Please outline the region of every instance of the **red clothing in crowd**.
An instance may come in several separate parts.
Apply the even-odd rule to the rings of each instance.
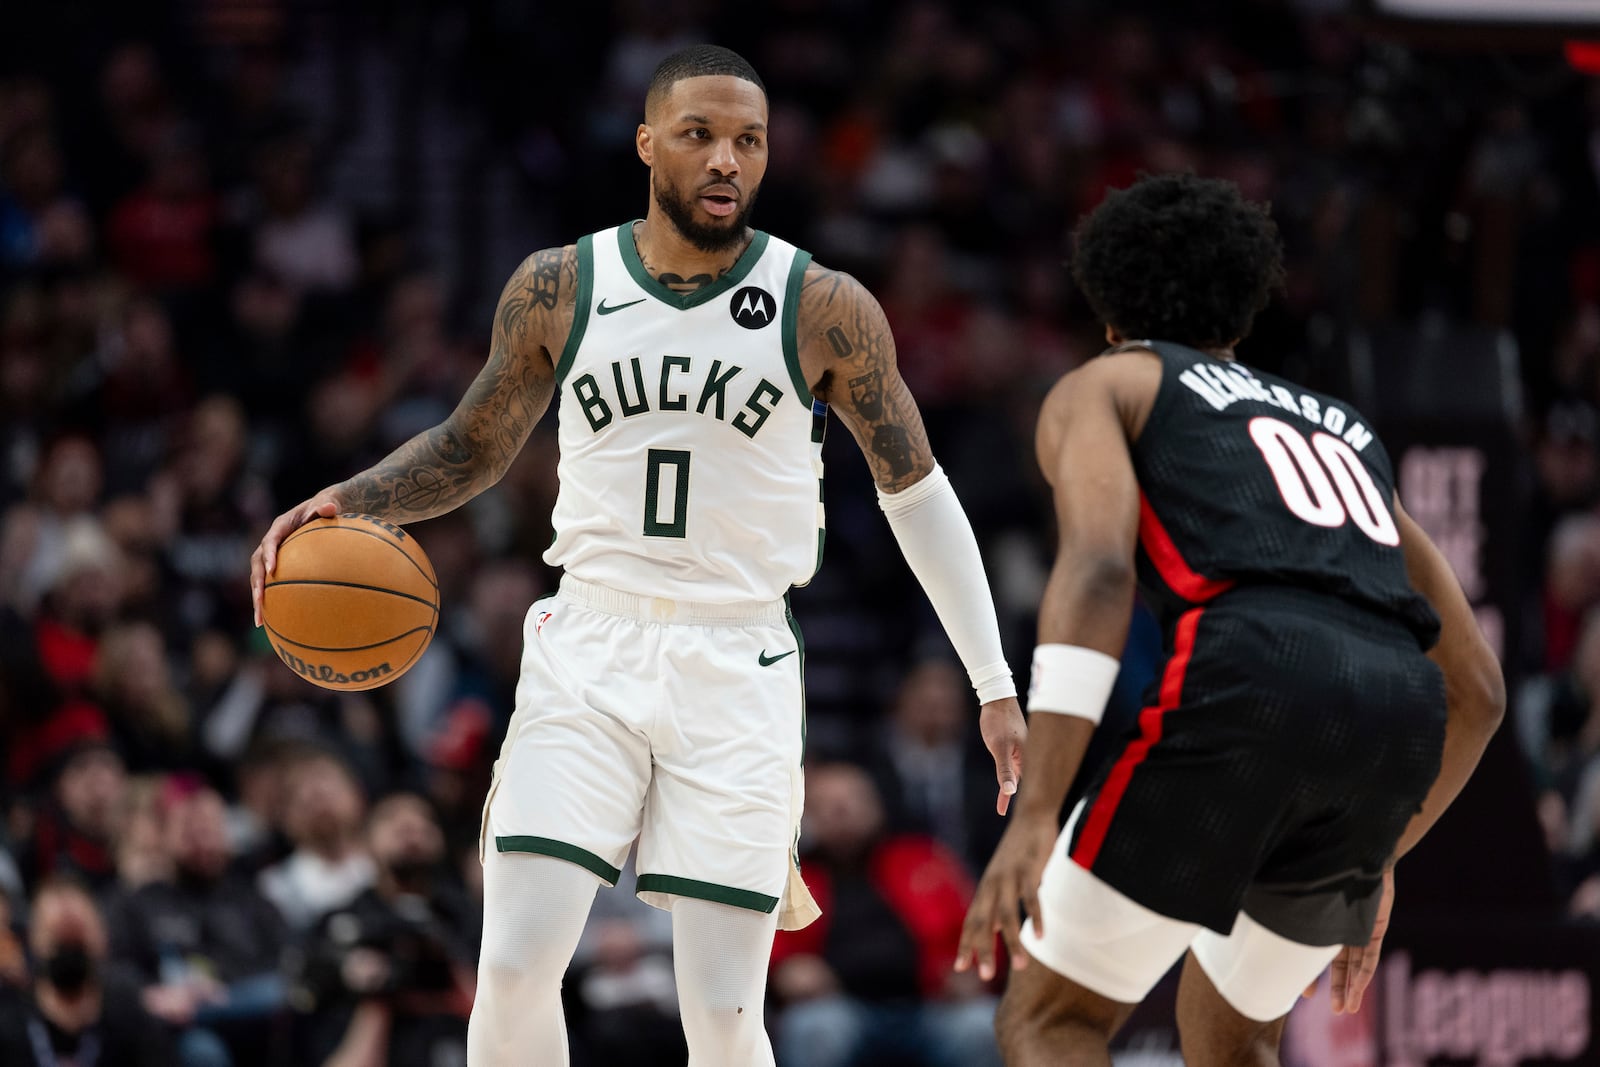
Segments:
[[[887,838],[873,850],[867,869],[874,888],[897,915],[918,946],[918,979],[923,995],[937,998],[944,990],[956,954],[961,928],[975,887],[958,857],[931,837],[919,835],[900,835]],[[832,876],[827,865],[814,859],[802,862],[802,875],[823,913],[820,918],[802,930],[777,933],[771,962],[774,969],[791,956],[806,954],[822,956],[830,930]]]

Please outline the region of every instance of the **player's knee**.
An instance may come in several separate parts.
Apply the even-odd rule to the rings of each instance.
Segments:
[[[698,992],[684,1004],[682,1010],[695,1015],[702,1024],[718,1032],[737,1033],[753,1025],[762,1026],[760,991],[736,992],[709,988]]]
[[[685,1033],[691,1037],[691,1045],[697,1057],[708,1063],[731,1064],[749,1061],[759,1039],[765,1040],[765,1027],[758,997],[710,996],[693,998],[697,1002],[681,1004]]]
[[[543,993],[559,993],[567,960],[553,945],[542,943],[542,939],[508,937],[502,936],[485,938],[480,954],[479,985],[501,1004],[512,1010],[525,996]]]

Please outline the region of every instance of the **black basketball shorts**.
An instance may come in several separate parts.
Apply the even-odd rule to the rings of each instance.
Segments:
[[[1168,637],[1168,657],[1122,750],[1092,787],[1068,847],[1072,860],[1139,904],[1168,917],[1228,934],[1241,910],[1273,933],[1307,945],[1365,944],[1375,919],[1383,868],[1439,771],[1446,712],[1443,678],[1408,629],[1394,619],[1325,595],[1281,588],[1243,587],[1182,615]]]

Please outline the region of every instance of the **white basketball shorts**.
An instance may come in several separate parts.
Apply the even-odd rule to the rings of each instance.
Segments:
[[[1244,1017],[1265,1023],[1288,1014],[1305,988],[1333,961],[1341,946],[1310,946],[1287,940],[1240,912],[1226,938],[1200,925],[1176,920],[1138,904],[1075,862],[1068,854],[1073,828],[1084,807],[1081,801],[1062,833],[1044,871],[1038,897],[1044,933],[1026,919],[1020,938],[1029,956],[1059,974],[1112,1001],[1140,1003],[1188,949],[1225,1000]]]
[[[804,738],[801,637],[783,602],[709,605],[634,596],[568,577],[555,595],[534,602],[524,625],[524,650],[515,708],[484,808],[483,848],[556,857],[582,866],[613,886],[636,837],[637,895],[647,903],[669,909],[675,897],[694,897],[770,914],[782,899],[794,860],[803,796],[801,766]]]

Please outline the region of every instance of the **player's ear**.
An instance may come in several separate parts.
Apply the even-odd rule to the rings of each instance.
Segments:
[[[1116,328],[1116,327],[1108,323],[1105,328],[1105,335],[1108,345],[1113,346],[1121,344],[1124,340]]]
[[[639,157],[646,166],[653,166],[653,136],[650,126],[644,123],[640,123],[636,131],[636,150]]]

